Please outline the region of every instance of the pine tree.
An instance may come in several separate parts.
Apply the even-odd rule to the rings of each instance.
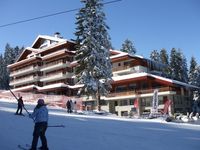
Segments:
[[[166,49],[162,48],[160,51],[160,56],[159,54],[160,58],[160,62],[164,64],[169,65],[169,59]]]
[[[103,7],[102,0],[80,0],[84,5],[84,7],[80,9],[77,15],[77,20],[76,24],[77,26],[75,35],[77,36],[76,40],[77,44],[77,51],[76,60],[78,61],[79,65],[76,70],[76,74],[79,79],[79,83],[83,84],[82,92],[88,95],[92,95],[96,97],[97,101],[97,106],[101,105],[100,104],[100,95],[105,95],[110,91],[111,87],[110,81],[112,80],[112,70],[110,58],[110,54],[109,50],[111,46],[110,42],[110,38],[107,32],[108,28],[109,29],[105,22],[105,15],[103,11],[102,12]]]
[[[128,39],[126,39],[122,45],[121,51],[124,52],[126,52],[132,55],[134,55],[136,52],[136,48],[134,46],[133,42]]]
[[[189,84],[196,85],[198,85],[197,81],[198,75],[198,67],[195,57],[191,57],[190,63],[189,74]]]
[[[189,79],[188,75],[188,71],[187,60],[185,56],[184,56],[182,52],[180,52],[181,54],[181,65],[182,63],[181,67],[180,80],[186,83],[188,83]]]
[[[158,50],[153,50],[150,55],[150,59],[157,62],[160,62],[160,56]]]
[[[177,55],[177,50],[174,48],[171,49],[170,58],[170,76],[174,79],[178,80],[178,70],[180,66],[179,65]]]
[[[1,71],[0,78],[0,89],[4,89],[4,87],[3,83],[4,81],[3,82],[4,75],[4,68],[5,64],[4,66],[4,60],[2,54],[0,56],[0,73]]]
[[[178,52],[175,48],[172,48],[170,58],[170,75],[171,75],[173,79],[188,83],[188,76],[187,71],[188,73],[187,66],[187,61],[185,57],[179,48]]]
[[[168,77],[170,75],[170,71],[169,66],[170,68],[169,63],[169,57],[167,53],[166,49],[162,48],[160,51],[160,59],[161,63],[166,65],[167,66],[163,68],[163,71],[164,75]]]
[[[15,62],[15,58],[16,54],[15,53],[14,48],[11,47],[10,44],[7,43],[5,47],[4,58],[6,66],[7,65],[11,64]]]
[[[1,56],[4,58],[2,58],[3,60],[1,64],[2,73],[1,78],[2,82],[1,80],[1,84],[0,88],[3,89],[8,89],[9,87],[9,70],[7,69],[7,65],[11,64],[15,62],[17,57],[20,55],[24,48],[25,47],[20,48],[17,46],[14,48],[11,47],[10,44],[7,43],[5,47],[4,56]]]
[[[15,62],[16,60],[20,55],[24,49],[24,47],[19,48],[17,45],[14,49],[14,52]]]
[[[197,74],[196,83],[195,85],[199,87],[200,87],[200,66],[197,66],[197,68],[195,72]],[[199,91],[200,93],[200,90]]]
[[[8,65],[15,62],[15,58],[14,49],[10,46],[11,45],[7,43],[5,47],[4,58],[4,66],[3,70],[4,68],[3,82],[4,88],[7,89],[9,88],[9,70],[7,70],[6,66],[7,68],[7,64]]]

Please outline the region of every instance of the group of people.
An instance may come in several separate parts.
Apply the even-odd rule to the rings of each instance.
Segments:
[[[68,100],[66,104],[67,112],[70,113],[74,112],[75,114],[77,111],[77,105],[75,100],[74,103],[71,99],[69,100]]]
[[[42,146],[38,148],[41,150],[49,150],[47,144],[47,140],[45,135],[48,125],[48,110],[45,103],[43,99],[39,99],[37,102],[37,104],[34,109],[33,113],[31,114],[27,112],[30,118],[32,118],[35,124],[33,134],[32,144],[30,149],[28,150],[38,150],[37,145],[39,137],[40,137],[42,145]],[[20,115],[22,115],[22,110],[24,107],[24,105],[23,100],[21,95],[17,100],[18,102],[18,106],[17,110],[15,114]]]

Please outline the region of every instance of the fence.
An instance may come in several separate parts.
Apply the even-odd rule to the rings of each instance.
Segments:
[[[75,100],[77,103],[77,109],[80,110],[83,108],[82,105],[82,98],[75,97],[71,97],[63,95],[54,95],[38,94],[29,93],[19,92],[14,92],[13,90],[13,92],[16,96],[17,97],[21,96],[23,97],[23,101],[26,102],[37,102],[37,100],[41,98],[45,100],[45,104],[46,103],[50,106],[57,106],[65,108],[66,106],[66,102],[71,99],[74,103]],[[11,100],[15,99],[12,94],[8,91],[0,91],[0,98],[2,98],[6,99]]]

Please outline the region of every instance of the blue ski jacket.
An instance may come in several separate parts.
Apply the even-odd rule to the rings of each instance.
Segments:
[[[41,105],[38,109],[37,107],[35,108],[33,113],[32,114],[31,113],[29,117],[34,119],[35,124],[36,123],[43,122],[48,122],[48,110],[46,106],[44,104],[42,107]]]

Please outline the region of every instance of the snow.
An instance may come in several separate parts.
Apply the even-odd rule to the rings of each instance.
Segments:
[[[121,118],[114,115],[97,115],[92,113],[76,114],[68,114],[65,109],[48,106],[49,112],[49,125],[59,125],[63,124],[67,127],[61,128],[49,127],[46,134],[50,150],[134,150],[168,150],[172,149],[179,150],[198,150],[200,145],[200,124],[179,123],[167,122],[161,119],[139,119]],[[0,133],[0,150],[17,150],[17,144],[30,144],[32,140],[32,135],[34,123],[33,123],[32,119],[28,118],[26,113],[24,110],[25,117],[14,115],[17,105],[15,101],[8,101],[1,99],[0,102],[0,116],[1,120],[0,125],[1,132]],[[25,103],[25,106],[30,113],[33,109],[35,104],[29,103]]]
[[[176,80],[170,79],[163,77],[159,76],[144,72],[139,72],[141,73],[132,73],[127,75],[119,76],[115,76],[114,75],[113,80],[116,81],[127,79],[141,77],[146,76],[150,76],[156,78],[160,80],[166,81],[168,82],[177,84],[182,85],[188,87],[195,88],[199,89],[199,87],[195,86],[182,82]]]

